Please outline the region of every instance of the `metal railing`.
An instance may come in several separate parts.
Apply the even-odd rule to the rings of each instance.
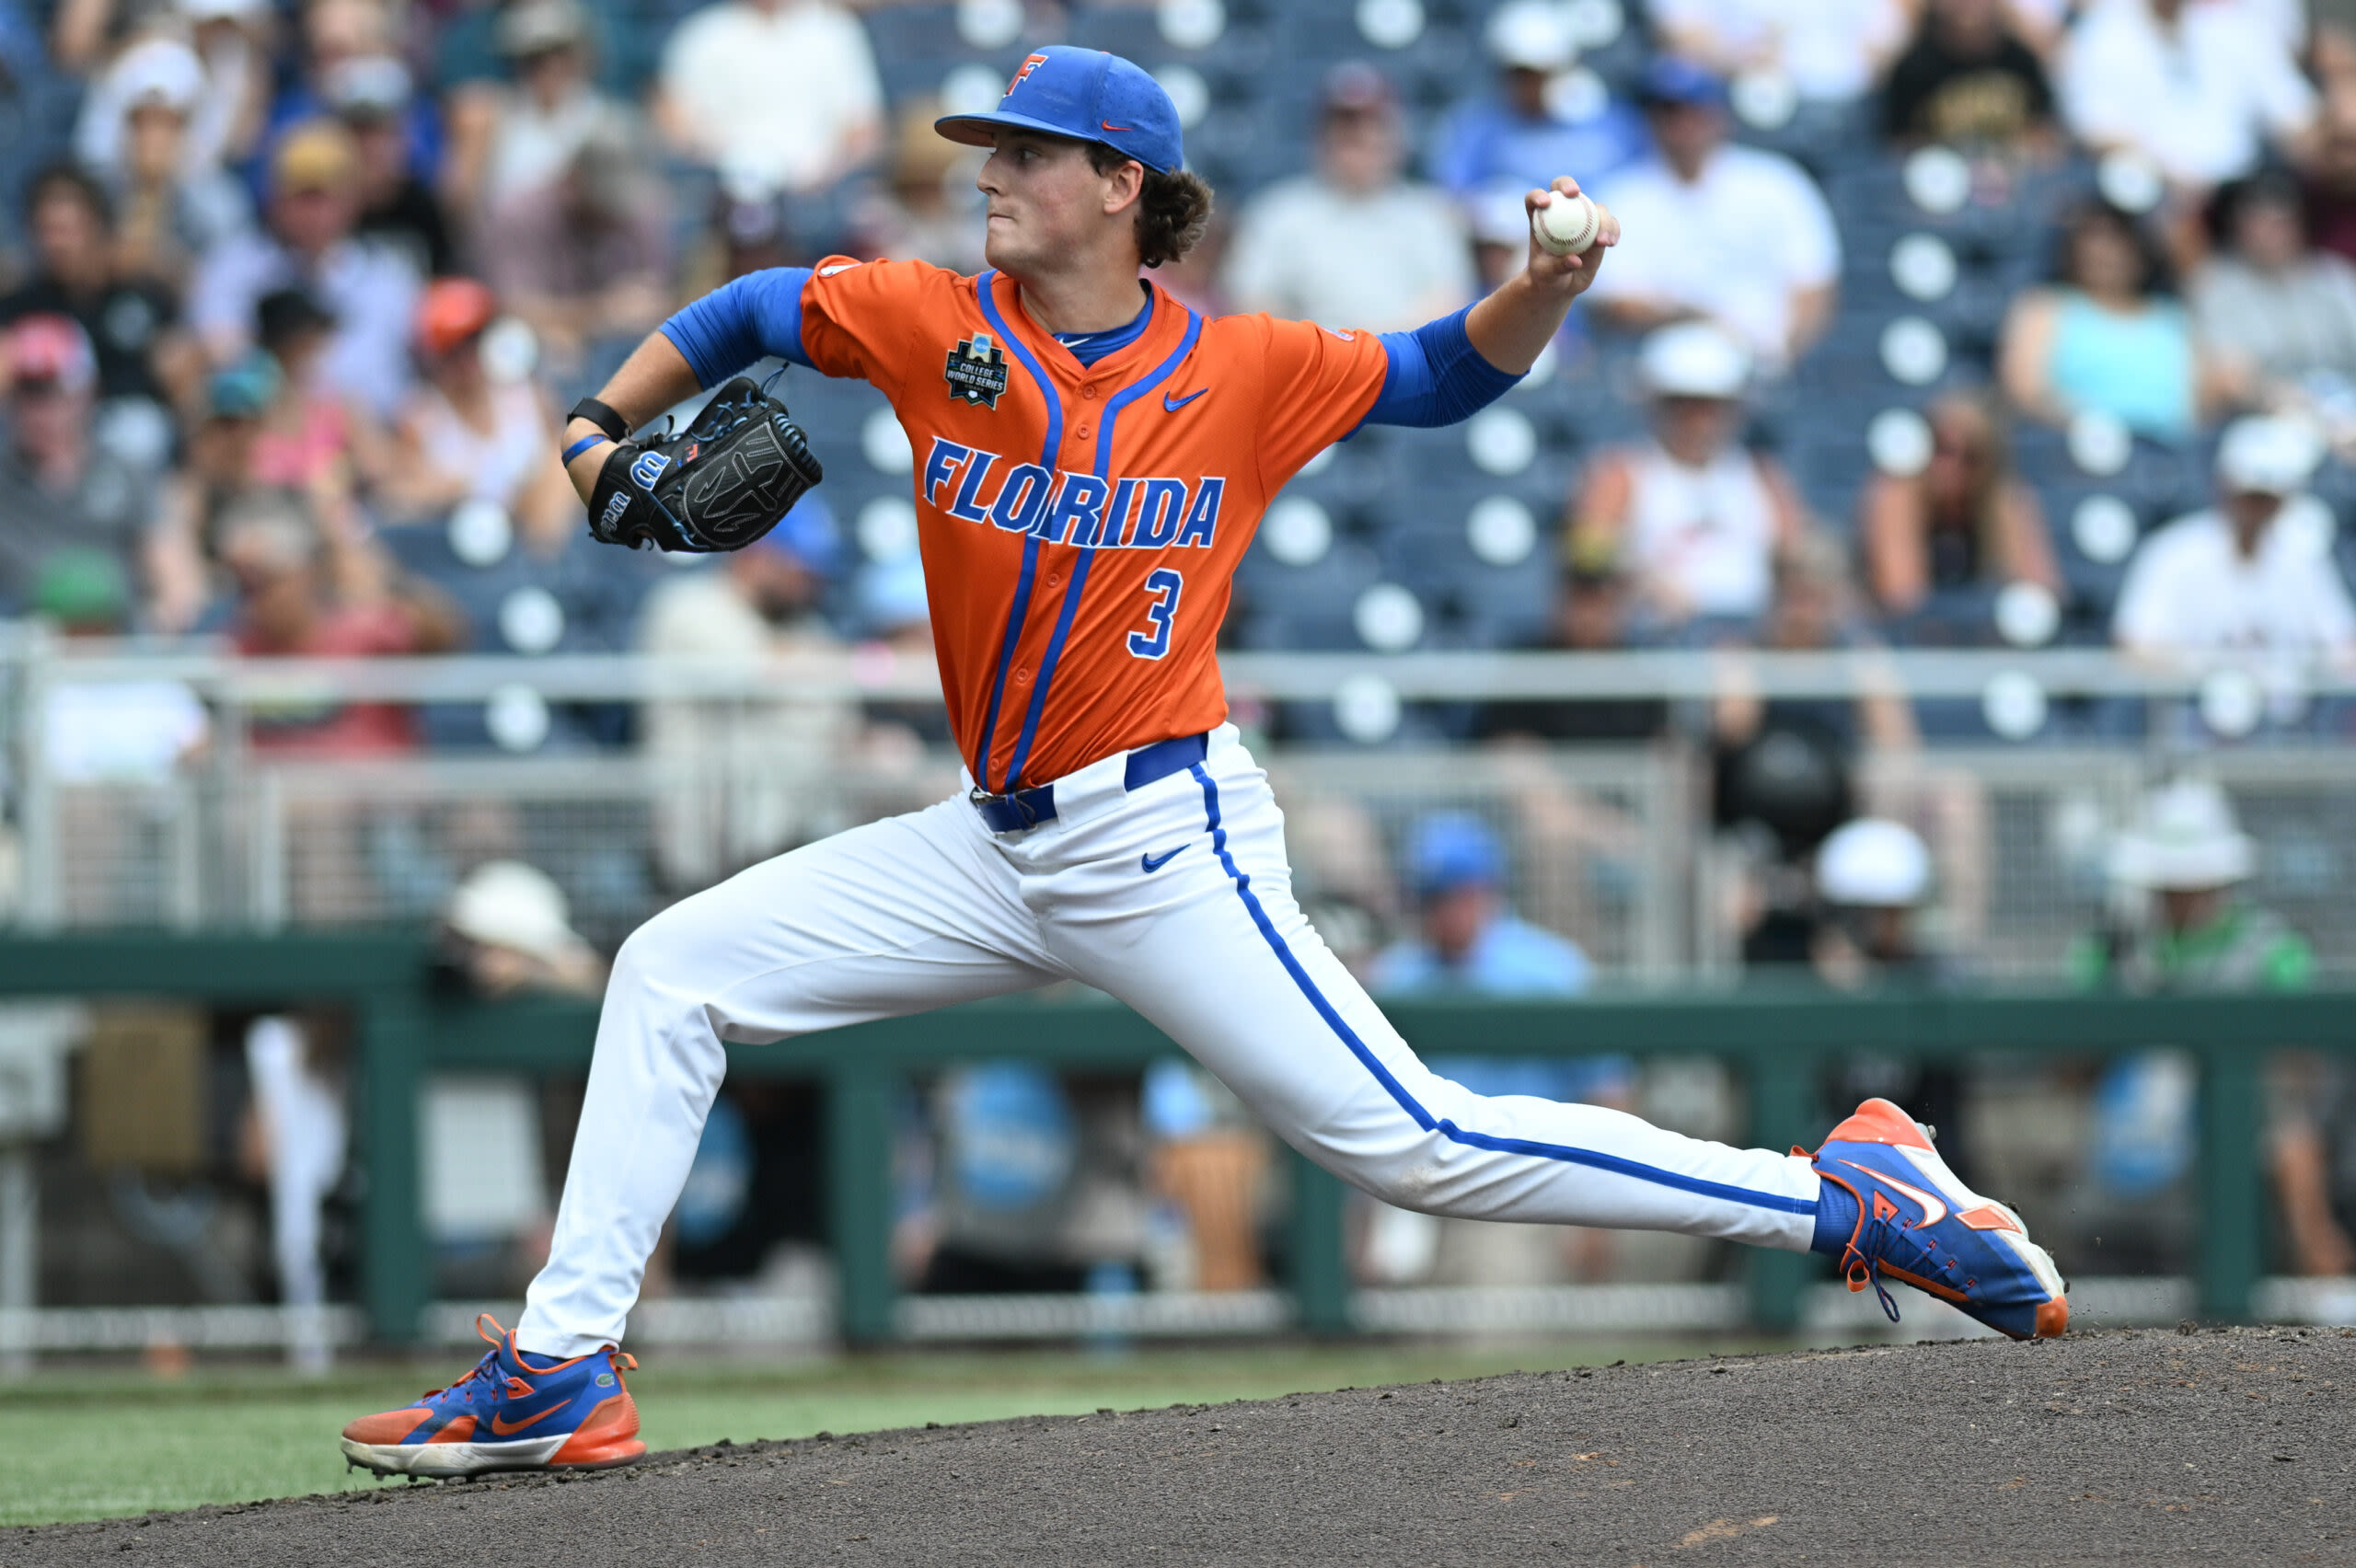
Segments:
[[[22,929],[318,929],[426,919],[471,865],[505,855],[531,860],[557,877],[586,934],[607,946],[664,904],[791,844],[941,798],[957,784],[953,755],[824,741],[783,714],[938,700],[931,660],[870,648],[752,661],[592,655],[364,660],[243,660],[209,651],[58,643],[21,630],[0,634],[0,737],[8,750],[11,854],[0,856],[0,902]],[[1512,850],[1518,905],[1579,940],[1607,975],[1662,983],[1733,968],[1727,892],[1744,868],[1714,836],[1708,815],[1707,700],[1737,690],[1774,699],[1903,694],[1921,705],[2017,706],[2024,681],[2047,703],[2140,702],[2176,715],[2294,690],[2310,713],[2350,708],[2356,671],[2231,660],[2167,668],[2097,651],[1251,655],[1226,660],[1229,686],[1243,704],[1329,702],[1354,684],[1378,680],[1403,702],[1667,697],[1680,711],[1668,739],[1645,746],[1260,749],[1288,808],[1301,892],[1391,913],[1397,898],[1392,847],[1416,813],[1446,806],[1488,818]],[[2356,857],[2356,781],[2334,747],[2266,730],[2245,743],[2193,745],[2184,724],[2166,718],[2137,732],[1867,749],[1858,766],[1862,806],[1913,823],[1932,847],[1940,874],[1931,922],[1943,951],[1983,980],[2056,980],[2071,939],[2107,919],[2102,852],[2150,780],[2189,759],[2224,782],[2264,849],[2256,892],[2314,940],[2327,969],[2356,969],[2356,907],[2332,895]],[[641,744],[626,749],[411,753],[343,760],[287,755],[257,744],[256,716],[349,702],[476,706],[523,690],[541,705],[603,705],[640,715]],[[179,765],[141,778],[76,777],[48,755],[41,715],[96,689],[161,686],[191,692],[212,721],[211,744]]]
[[[2237,1321],[2258,1309],[2262,1262],[2261,1072],[2270,1048],[2356,1052],[2356,993],[2156,997],[1738,991],[1564,1002],[1392,1006],[1389,1015],[1417,1049],[1537,1056],[1615,1053],[1719,1058],[1743,1087],[1749,1142],[1775,1148],[1820,1136],[1814,1088],[1828,1063],[1862,1051],[1903,1058],[1969,1059],[2020,1052],[2098,1056],[2163,1042],[2194,1054],[2200,1077],[2196,1301],[2204,1317]],[[292,999],[341,1003],[354,1012],[362,1305],[376,1339],[406,1343],[424,1332],[429,1290],[419,1158],[421,1084],[435,1069],[579,1074],[592,1054],[594,1007],[545,1000],[491,1005],[439,997],[429,988],[428,945],[417,936],[290,934],[279,937],[23,936],[0,940],[0,995],[95,997],[138,995],[283,1006]],[[826,1205],[840,1292],[839,1327],[854,1342],[887,1341],[908,1330],[890,1267],[891,1155],[896,1089],[908,1076],[961,1061],[1010,1057],[1101,1069],[1134,1068],[1177,1048],[1135,1013],[1104,1000],[1030,1000],[979,1005],[759,1046],[729,1046],[731,1073],[818,1080],[826,1089]],[[1356,1306],[1345,1263],[1342,1185],[1296,1158],[1290,1210],[1290,1322],[1312,1333],[1344,1333],[1382,1319]],[[1765,1331],[1787,1332],[1801,1320],[1811,1267],[1801,1254],[1750,1253],[1746,1283],[1750,1321]]]

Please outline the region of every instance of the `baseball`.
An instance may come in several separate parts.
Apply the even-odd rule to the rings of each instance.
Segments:
[[[1532,233],[1538,244],[1551,254],[1558,256],[1582,254],[1590,247],[1600,231],[1600,216],[1599,207],[1585,194],[1567,197],[1558,192],[1550,193],[1548,202],[1532,212]]]

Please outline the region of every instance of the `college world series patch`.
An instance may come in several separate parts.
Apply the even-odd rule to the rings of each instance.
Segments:
[[[944,375],[952,398],[995,409],[998,399],[1008,390],[1009,370],[1006,356],[987,333],[976,333],[970,340],[960,340],[948,353]]]

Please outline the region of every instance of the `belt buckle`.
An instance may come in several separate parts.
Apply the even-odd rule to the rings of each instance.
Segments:
[[[1016,790],[1000,793],[989,793],[977,785],[969,789],[969,801],[988,819],[993,807],[1009,808],[1020,817],[1022,830],[1037,827],[1041,820],[1029,801],[1024,798],[1030,791]]]

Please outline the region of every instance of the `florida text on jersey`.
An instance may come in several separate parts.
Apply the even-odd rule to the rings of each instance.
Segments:
[[[971,279],[918,262],[851,262],[837,257],[817,267],[802,296],[802,347],[825,375],[866,378],[887,395],[912,446],[919,533],[940,667],[954,732],[977,784],[994,791],[1045,781],[1115,752],[1216,727],[1227,714],[1215,649],[1234,572],[1271,496],[1315,453],[1354,430],[1382,390],[1388,360],[1378,338],[1254,315],[1206,320],[1155,286],[1147,326],[1134,341],[1088,366],[1024,314],[1013,282],[991,271]]]

